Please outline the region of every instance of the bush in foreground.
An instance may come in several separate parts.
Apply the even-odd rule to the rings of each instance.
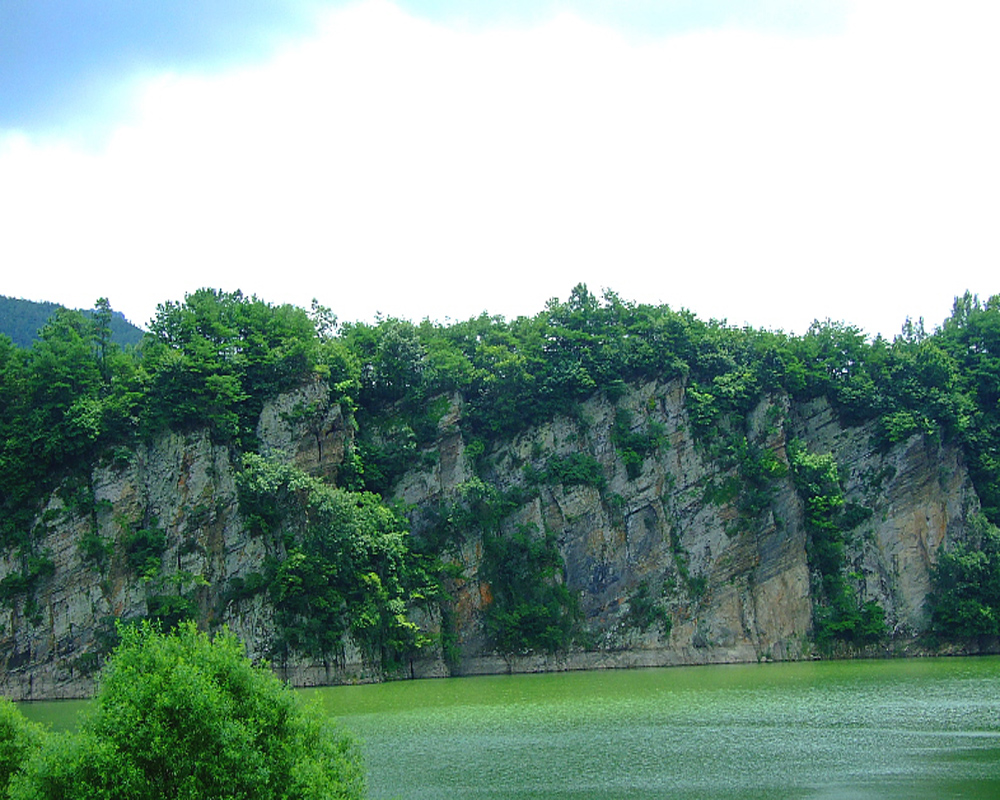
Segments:
[[[19,772],[30,756],[39,748],[43,734],[42,728],[27,721],[14,704],[5,698],[0,698],[0,794],[5,795],[12,777]]]
[[[365,780],[357,747],[346,733],[335,728],[319,711],[307,706],[272,673],[248,662],[238,639],[227,631],[210,638],[188,622],[167,636],[147,625],[122,629],[122,641],[104,670],[94,708],[75,736],[49,736],[20,770],[13,766],[8,797],[52,800],[86,798],[125,800],[193,800],[212,799],[352,800],[365,796]]]

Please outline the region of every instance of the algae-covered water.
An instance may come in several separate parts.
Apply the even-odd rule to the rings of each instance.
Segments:
[[[487,798],[581,800],[643,798],[837,798],[867,800],[874,798],[1000,798],[1000,658],[789,663],[483,677],[324,688],[303,692],[363,739],[373,798],[412,800]],[[29,704],[25,713],[61,725],[57,704]]]
[[[364,740],[374,797],[413,800],[480,798],[587,800],[619,798],[1000,798],[1000,658],[980,658],[768,664],[488,677],[322,689],[309,692]]]

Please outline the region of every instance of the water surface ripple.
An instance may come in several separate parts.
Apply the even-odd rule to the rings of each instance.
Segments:
[[[1000,798],[1000,657],[744,665],[482,677],[325,688],[306,692],[363,739],[374,798],[412,800],[491,798],[518,800],[582,800],[643,798],[844,799]]]

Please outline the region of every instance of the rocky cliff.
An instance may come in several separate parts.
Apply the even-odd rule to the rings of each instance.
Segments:
[[[682,380],[633,386],[614,400],[599,392],[577,414],[472,448],[461,432],[462,398],[451,397],[435,438],[396,484],[393,497],[408,509],[415,537],[439,522],[441,509],[459,505],[474,485],[487,485],[511,500],[495,523],[497,532],[527,531],[552,535],[563,569],[552,579],[563,584],[578,605],[580,634],[571,648],[550,655],[497,654],[484,633],[483,617],[493,598],[481,567],[484,551],[482,526],[468,526],[444,557],[450,562],[447,604],[415,614],[430,642],[406,672],[414,676],[575,668],[793,659],[812,655],[813,608],[818,576],[810,571],[805,501],[789,469],[789,444],[835,459],[845,504],[858,510],[846,535],[847,578],[860,600],[878,601],[898,647],[926,627],[930,569],[940,544],[963,537],[979,504],[957,447],[917,435],[888,449],[875,448],[869,427],[844,425],[824,399],[795,404],[785,395],[769,396],[736,425],[744,441],[766,454],[772,467],[755,501],[747,503],[743,472],[704,435],[695,435]],[[119,452],[52,496],[38,520],[41,532],[35,554],[9,553],[0,561],[0,578],[17,577],[25,591],[7,597],[0,628],[0,692],[17,699],[87,696],[116,618],[135,618],[181,595],[204,625],[226,624],[244,639],[253,657],[268,657],[274,636],[274,615],[266,594],[234,599],[226,591],[233,581],[258,571],[266,558],[281,558],[272,541],[249,535],[237,492],[238,457],[203,434],[168,434],[133,450]],[[353,424],[319,381],[267,403],[257,428],[261,452],[334,483],[355,434]],[[280,665],[285,677],[298,685],[369,679],[378,673],[350,648],[334,663],[293,657]],[[589,467],[584,478],[552,467],[570,462]]]
[[[684,664],[802,658],[814,652],[810,640],[816,575],[810,575],[803,501],[786,469],[773,481],[764,512],[749,516],[739,508],[737,469],[720,470],[720,459],[691,432],[681,381],[640,385],[615,404],[599,394],[585,404],[579,419],[556,419],[490,451],[477,471],[502,488],[523,480],[525,464],[540,470],[553,456],[591,453],[607,479],[605,486],[547,484],[502,523],[510,529],[525,525],[555,533],[565,564],[564,581],[579,600],[591,647],[552,657],[500,657],[489,653],[477,622],[490,591],[476,580],[480,543],[467,540],[461,556],[465,579],[456,585],[461,672]],[[870,428],[842,426],[825,399],[798,406],[777,395],[762,402],[746,421],[746,434],[787,466],[786,446],[793,437],[812,452],[832,454],[838,464],[846,503],[866,511],[847,538],[848,573],[860,600],[880,602],[895,640],[902,643],[926,628],[930,570],[937,550],[946,539],[962,538],[978,502],[957,448],[915,436],[885,452],[874,448]],[[443,421],[439,461],[433,468],[409,473],[397,488],[400,499],[418,509],[454,493],[473,476],[453,415]],[[665,440],[632,471],[614,441],[614,428],[623,408],[637,432],[655,427],[665,432]],[[661,626],[636,624],[634,601],[651,597],[672,622],[667,636]]]

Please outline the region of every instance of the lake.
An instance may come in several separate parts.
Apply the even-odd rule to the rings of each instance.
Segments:
[[[491,798],[518,800],[583,800],[641,798],[804,798],[858,800],[881,798],[1000,798],[1000,657],[982,658],[817,662],[587,672],[429,680],[303,690],[363,740],[373,798],[412,800]],[[42,703],[23,706],[26,714],[63,728],[79,704]]]

